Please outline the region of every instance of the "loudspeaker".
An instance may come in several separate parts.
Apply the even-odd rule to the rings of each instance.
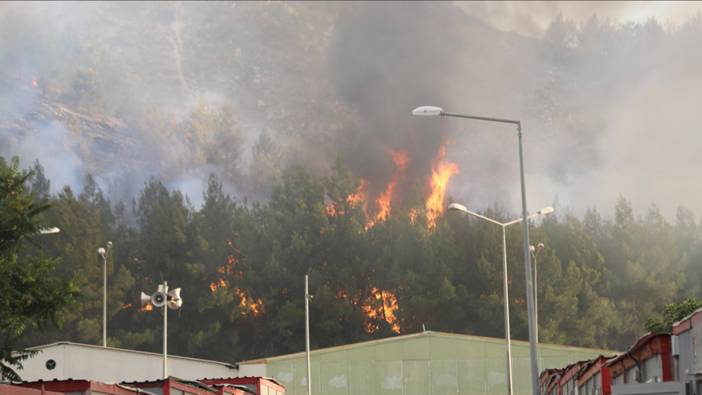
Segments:
[[[175,288],[171,290],[169,290],[168,295],[169,300],[177,300],[181,299],[180,296],[181,288]]]
[[[173,310],[179,309],[182,305],[182,299],[177,299],[179,300],[169,300],[167,305],[168,307],[169,308]]]
[[[140,299],[141,305],[142,307],[151,302],[151,296],[148,295],[143,292],[141,292]]]
[[[151,302],[154,306],[155,307],[162,307],[166,304],[167,300],[167,297],[165,293],[161,291],[158,291],[151,295]]]
[[[174,310],[180,308],[182,305],[182,300],[180,296],[181,288],[177,288],[170,290],[168,293],[168,306],[169,308]]]

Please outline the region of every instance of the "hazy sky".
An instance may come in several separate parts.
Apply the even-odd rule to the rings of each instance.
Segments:
[[[533,37],[540,37],[553,19],[559,15],[583,23],[594,15],[604,19],[611,19],[623,22],[644,22],[650,18],[655,18],[664,23],[674,26],[679,25],[702,10],[702,3],[691,1],[541,1],[525,1],[483,2],[457,2],[469,14],[483,20],[493,26],[505,31],[512,31]]]

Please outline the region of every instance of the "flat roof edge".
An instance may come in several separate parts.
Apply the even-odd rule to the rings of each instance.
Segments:
[[[502,338],[497,338],[481,336],[463,334],[429,331],[389,337],[381,339],[377,339],[323,348],[315,350],[311,350],[310,355],[320,355],[333,352],[344,351],[360,347],[364,347],[396,341],[411,339],[418,337],[433,337],[483,341],[502,344],[505,340]],[[610,355],[614,353],[618,354],[620,351],[613,350],[590,348],[576,346],[539,343],[538,348],[552,350],[590,352],[600,355]],[[272,362],[301,357],[305,355],[305,351],[292,353],[237,362],[241,365],[267,364]],[[512,344],[525,345],[529,345],[528,341],[512,339]]]
[[[157,353],[146,351],[128,349],[113,347],[105,347],[97,345],[72,342],[70,341],[60,341],[43,345],[34,346],[26,348],[27,350],[36,351],[40,351],[47,348],[59,346],[70,346],[101,350],[105,349],[118,352],[122,352],[138,354],[161,357],[162,353]],[[173,355],[169,354],[167,358],[172,359],[170,358],[185,360],[222,365],[231,369],[236,369],[235,364],[226,362],[210,360],[192,357]]]

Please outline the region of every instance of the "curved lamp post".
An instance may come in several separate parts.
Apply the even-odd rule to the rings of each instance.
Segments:
[[[450,113],[444,111],[440,107],[432,106],[422,106],[412,110],[412,115],[419,116],[444,116],[508,124],[516,126],[517,131],[519,155],[521,190],[522,216],[524,239],[523,249],[526,279],[529,341],[530,345],[531,375],[532,387],[533,395],[537,395],[539,391],[538,377],[539,373],[538,367],[535,336],[533,325],[533,319],[534,309],[531,258],[529,250],[529,233],[527,219],[527,208],[523,160],[522,135],[521,121],[508,119]]]
[[[107,258],[110,250],[112,246],[112,242],[108,240],[106,248],[102,247],[98,248],[98,254],[102,257],[103,263],[103,325],[102,327],[103,347],[107,347],[107,310],[106,306],[107,296]]]
[[[511,348],[510,319],[509,310],[508,272],[507,263],[506,236],[506,229],[508,226],[523,222],[523,218],[519,218],[514,220],[503,223],[467,209],[463,204],[453,203],[448,206],[449,210],[459,211],[464,213],[481,219],[500,226],[502,231],[503,271],[503,288],[504,308],[505,330],[505,335],[507,351],[507,382],[508,394],[513,394],[513,389],[512,357]],[[555,210],[551,207],[545,207],[535,213],[526,217],[530,219],[540,216],[550,214]]]

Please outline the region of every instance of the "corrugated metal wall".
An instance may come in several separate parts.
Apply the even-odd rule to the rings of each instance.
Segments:
[[[312,354],[312,373],[313,395],[407,395],[506,394],[505,375],[506,366],[504,341],[447,334],[428,333],[421,335],[384,342],[333,349]],[[288,357],[274,358],[267,364],[267,374],[275,378],[287,387],[287,395],[304,395],[306,391],[306,371],[304,353]],[[539,347],[540,369],[564,366],[574,361],[589,359],[598,355],[601,351],[576,348],[545,345]],[[528,394],[530,390],[528,343],[513,343],[513,361],[515,394]]]

